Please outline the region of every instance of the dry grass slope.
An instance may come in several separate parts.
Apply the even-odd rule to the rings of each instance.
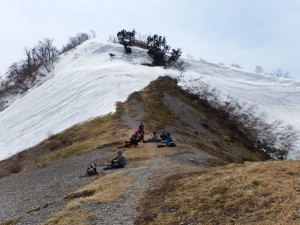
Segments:
[[[120,144],[128,134],[128,130],[124,129],[121,123],[121,112],[123,109],[118,107],[116,112],[103,117],[94,119],[81,124],[76,125],[65,131],[56,135],[49,135],[49,138],[36,146],[32,148],[17,154],[11,158],[0,162],[0,179],[11,174],[26,170],[30,170],[39,167],[44,167],[53,163],[59,160],[70,156],[83,154],[88,151],[107,146],[114,146]]]
[[[264,160],[264,156],[254,150],[246,137],[236,129],[235,125],[224,117],[223,113],[212,108],[200,101],[194,96],[178,87],[176,80],[169,77],[161,77],[157,80],[152,82],[141,92],[133,93],[128,99],[136,98],[142,102],[145,113],[143,121],[147,128],[153,130],[159,130],[166,129],[170,131],[179,143],[203,150],[219,158],[219,160],[212,162],[212,166],[219,165],[223,165],[229,163],[240,163],[246,161],[259,161]],[[177,105],[181,105],[182,108],[176,111]]]
[[[206,173],[183,174],[174,176],[167,179],[162,187],[156,190],[152,191],[141,206],[141,214],[134,224],[157,224],[161,225],[184,224],[300,224],[300,166],[299,162],[265,162],[263,163],[231,164],[224,167],[217,167]]]
[[[92,224],[92,220],[97,216],[95,214],[86,210],[82,209],[85,206],[92,204],[98,204],[111,202],[115,201],[123,196],[125,192],[132,184],[132,180],[128,177],[124,175],[124,171],[118,171],[95,180],[89,184],[72,193],[69,194],[64,198],[70,200],[66,207],[61,211],[51,216],[43,225],[62,224],[66,224],[85,225]]]
[[[1,225],[15,225],[19,222],[21,218],[18,218],[14,220],[10,220],[0,224]]]

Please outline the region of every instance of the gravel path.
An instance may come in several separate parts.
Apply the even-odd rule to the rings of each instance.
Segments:
[[[39,224],[51,215],[64,207],[65,201],[63,198],[66,194],[91,181],[94,177],[88,177],[80,178],[80,175],[84,174],[86,167],[94,162],[103,163],[111,158],[111,151],[108,151],[108,148],[104,148],[89,152],[83,155],[71,157],[60,161],[47,167],[28,172],[20,173],[6,178],[0,179],[0,223],[21,217],[19,224],[25,225],[26,224],[30,225]]]

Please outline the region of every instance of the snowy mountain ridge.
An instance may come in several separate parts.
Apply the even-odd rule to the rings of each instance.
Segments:
[[[124,54],[124,49],[122,45],[105,42],[97,39],[92,39],[79,46],[74,50],[61,55],[47,81],[16,101],[6,109],[0,113],[0,160],[8,157],[27,148],[37,144],[51,135],[62,131],[74,125],[98,116],[102,116],[114,111],[116,102],[125,100],[132,92],[141,90],[152,81],[161,76],[167,75],[173,77],[179,77],[179,71],[172,69],[164,69],[160,67],[150,67],[141,65],[141,63],[151,63],[151,59],[145,50],[134,47],[131,55]],[[298,81],[251,73],[203,61],[184,59],[190,65],[188,70],[182,74],[179,84],[185,88],[197,85],[199,82],[203,82],[221,91],[225,99],[227,95],[249,104],[256,104],[259,111],[267,113],[270,121],[280,119],[296,127],[300,127],[300,120],[299,116],[300,110],[300,82]],[[295,159],[300,157],[300,143],[298,150],[291,153],[289,157]],[[116,56],[109,56],[111,52]]]

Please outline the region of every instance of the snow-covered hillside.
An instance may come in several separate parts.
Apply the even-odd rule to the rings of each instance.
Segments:
[[[162,68],[142,66],[141,63],[150,63],[151,61],[145,50],[133,47],[133,54],[125,56],[123,46],[92,39],[79,46],[74,50],[61,56],[54,69],[49,80],[34,89],[25,96],[17,100],[9,107],[0,113],[0,159],[3,159],[34,145],[40,142],[49,136],[64,130],[75,124],[85,121],[91,118],[113,112],[117,101],[124,101],[130,93],[143,89],[148,84],[159,76],[166,75],[177,77],[180,73],[175,70],[167,70]],[[296,118],[300,111],[300,82],[288,79],[280,79],[257,74],[253,74],[238,70],[201,61],[187,60],[191,66],[183,75],[181,85],[193,85],[200,80],[206,82],[222,91],[225,96],[229,94],[233,97],[245,102],[258,104],[259,110],[267,112],[271,120],[282,119],[296,127],[300,127],[300,118]],[[300,145],[299,149],[291,154],[292,158],[300,157]],[[116,54],[112,58],[109,53]]]

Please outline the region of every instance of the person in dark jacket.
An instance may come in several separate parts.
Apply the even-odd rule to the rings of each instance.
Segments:
[[[165,134],[167,135],[167,139],[162,142],[162,144],[157,144],[157,145],[158,148],[163,147],[167,147],[165,146],[171,147],[175,147],[176,145],[173,141],[173,140],[170,133]]]
[[[161,141],[165,141],[168,137],[165,131],[163,129],[161,136],[160,134],[160,138],[163,140]]]
[[[140,136],[140,140],[144,140],[144,126],[142,122],[139,126],[138,132]]]
[[[108,166],[103,169],[106,170],[112,170],[116,169],[123,168],[126,166],[127,162],[126,158],[123,154],[123,151],[122,150],[118,150],[117,153],[117,157],[113,158],[111,162],[111,165]]]
[[[167,133],[167,139],[161,142],[165,145],[167,145],[171,142],[173,142],[172,138],[170,134],[171,133]]]

